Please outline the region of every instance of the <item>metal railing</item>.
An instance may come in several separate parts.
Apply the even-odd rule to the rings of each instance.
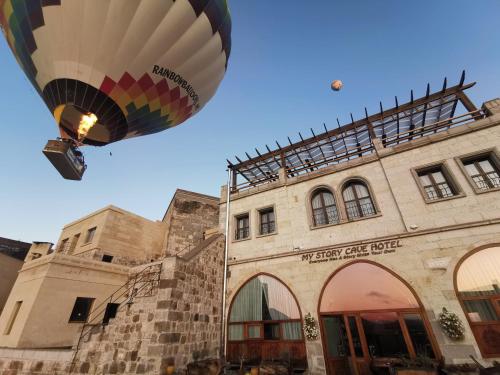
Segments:
[[[444,120],[426,124],[422,126],[388,135],[384,134],[380,137],[376,137],[370,136],[369,140],[365,143],[357,145],[344,147],[336,151],[336,154],[330,157],[326,157],[318,161],[295,164],[293,168],[285,167],[287,177],[295,177],[312,173],[327,166],[334,164],[338,164],[375,153],[375,148],[373,143],[373,139],[380,139],[384,148],[391,147],[430,135],[485,118],[487,116],[482,108],[474,111],[469,112],[450,118]],[[269,184],[280,181],[279,177],[276,173],[271,176],[264,176],[261,178],[243,182],[232,186],[231,193],[234,193],[251,189],[265,184]],[[372,125],[376,133],[384,124]]]
[[[112,293],[109,297],[104,300],[90,312],[91,319],[83,324],[75,347],[73,356],[68,373],[71,374],[74,370],[77,354],[80,348],[80,344],[85,337],[91,335],[95,327],[100,324],[105,325],[101,320],[106,312],[107,306],[111,303],[119,304],[116,313],[125,305],[131,305],[134,298],[152,296],[159,285],[162,267],[162,263],[156,263],[147,266],[139,272],[135,274],[124,284]],[[100,321],[102,323],[96,323]]]

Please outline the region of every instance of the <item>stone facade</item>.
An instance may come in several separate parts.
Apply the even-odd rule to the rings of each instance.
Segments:
[[[23,261],[17,259],[7,255],[0,253],[0,315],[2,311],[13,286],[17,277],[18,272],[21,268],[23,264]]]
[[[460,259],[481,246],[500,246],[500,191],[496,189],[480,195],[476,192],[459,164],[459,156],[490,150],[500,156],[500,113],[497,99],[484,104],[490,115],[483,119],[439,133],[426,136],[397,146],[384,148],[381,143],[375,144],[376,153],[327,167],[298,177],[287,178],[283,172],[277,181],[231,194],[229,253],[228,307],[239,289],[256,274],[265,273],[276,277],[287,285],[297,299],[302,317],[310,312],[317,321],[321,291],[330,276],[341,267],[349,263],[361,260],[374,262],[392,271],[409,284],[420,300],[432,328],[431,334],[439,346],[440,353],[447,362],[468,362],[470,354],[485,362],[493,360],[483,358],[455,293],[454,272]],[[451,199],[430,203],[425,201],[412,171],[433,163],[444,163],[459,188],[458,194]],[[357,220],[348,220],[341,190],[346,182],[353,178],[364,181],[370,189],[376,211],[374,215]],[[323,186],[333,193],[340,216],[339,223],[317,227],[313,225],[310,202],[312,191]],[[437,323],[437,316],[443,307],[456,313],[466,325],[465,339],[456,343],[445,337]],[[306,346],[309,370],[314,374],[324,374],[326,370],[324,347],[320,336],[317,340],[306,341]],[[274,207],[276,220],[276,231],[269,235],[261,236],[257,233],[259,208]],[[236,216],[249,213],[250,234],[248,239],[238,240],[234,238]],[[224,186],[221,195],[220,229],[224,227],[226,207],[226,190]],[[382,242],[381,252],[376,248]],[[360,274],[360,282],[370,282],[363,279]]]
[[[179,368],[185,368],[186,364],[194,360],[218,357],[220,348],[220,316],[222,296],[222,271],[224,236],[215,235],[204,242],[183,257],[169,257],[162,262],[161,279],[156,294],[150,297],[134,298],[132,306],[125,305],[109,325],[96,331],[82,343],[78,351],[73,373],[78,374],[141,374],[164,373],[167,365],[172,364]]]
[[[178,189],[162,221],[151,221],[115,207],[109,206],[64,227],[55,251],[49,244],[34,243],[0,318],[0,375],[79,373],[101,374],[106,373],[159,373],[169,362],[181,368],[193,360],[218,357],[221,343],[220,330],[221,319],[223,254],[224,238],[217,229],[219,199]],[[77,296],[95,298],[89,316],[89,324],[67,323]],[[119,305],[117,315],[105,326],[100,324],[104,315],[104,309],[109,302]],[[139,278],[147,270],[161,268],[158,280],[151,276]],[[111,262],[104,261],[103,255],[112,256]],[[15,307],[20,301],[21,306],[17,313]],[[87,235],[95,227],[93,237]]]
[[[184,251],[188,251],[193,248],[204,239],[204,233],[209,229],[216,227],[219,219],[218,198],[208,196],[179,189],[176,193],[175,199],[173,199],[163,219],[169,229],[165,234],[163,247],[168,254],[174,255]]]

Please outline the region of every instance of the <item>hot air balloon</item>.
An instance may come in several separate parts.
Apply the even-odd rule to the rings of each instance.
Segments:
[[[156,133],[180,124],[202,109],[215,93],[226,71],[231,45],[231,20],[226,0],[0,0],[0,23],[5,37],[20,66],[53,115],[59,128],[60,139],[48,143],[44,152],[65,178],[80,179],[85,169],[83,157],[76,147],[83,145],[102,146],[125,139]]]
[[[336,91],[340,91],[343,86],[343,82],[340,80],[334,80],[331,85],[332,90]]]

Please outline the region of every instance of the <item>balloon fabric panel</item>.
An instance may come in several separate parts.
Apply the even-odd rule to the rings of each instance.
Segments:
[[[231,23],[227,2],[223,0],[144,0],[124,2],[120,0],[0,0],[0,23],[6,39],[19,64],[63,129],[71,136],[75,136],[75,128],[68,105],[83,113],[96,113],[101,127],[99,135],[91,130],[85,144],[103,145],[126,138],[156,133],[182,123],[200,110],[215,93],[225,73],[230,52],[231,36]]]

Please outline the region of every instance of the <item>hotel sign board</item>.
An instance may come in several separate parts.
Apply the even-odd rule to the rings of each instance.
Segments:
[[[310,264],[320,263],[332,261],[342,260],[357,259],[369,256],[377,256],[395,253],[397,249],[403,246],[400,240],[389,240],[385,241],[381,241],[344,247],[325,250],[321,250],[314,252],[301,255],[301,260]]]

